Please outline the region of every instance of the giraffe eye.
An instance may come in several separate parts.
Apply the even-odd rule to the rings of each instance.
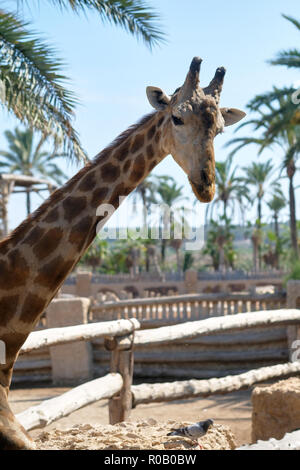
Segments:
[[[173,123],[177,126],[178,125],[184,125],[184,121],[181,119],[173,115],[172,114],[172,119]]]

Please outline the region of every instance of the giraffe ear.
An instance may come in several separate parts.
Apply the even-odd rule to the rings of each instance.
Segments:
[[[238,109],[232,108],[220,108],[220,110],[225,121],[225,126],[229,126],[234,124],[238,122],[246,116],[246,113]]]
[[[165,94],[160,88],[156,87],[148,86],[146,89],[146,93],[151,106],[157,110],[163,110],[167,107],[170,102],[170,97]]]

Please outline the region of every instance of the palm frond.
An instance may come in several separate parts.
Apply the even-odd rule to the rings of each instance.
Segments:
[[[142,39],[150,49],[154,46],[166,41],[165,36],[159,25],[159,16],[155,9],[151,7],[143,0],[48,0],[48,2],[65,10],[71,9],[75,13],[80,14],[84,14],[88,11],[92,11],[98,13],[103,22],[108,22],[117,26],[121,26],[124,30],[133,35],[138,39]]]
[[[85,158],[85,153],[81,146],[77,135],[71,124],[74,109],[77,101],[74,94],[66,89],[62,84],[68,79],[59,72],[63,65],[63,61],[56,57],[55,51],[41,41],[35,33],[28,30],[28,23],[23,22],[11,14],[0,10],[0,81],[5,91],[3,104],[24,123],[47,134],[55,136],[60,132],[63,137],[63,145],[71,157]]]

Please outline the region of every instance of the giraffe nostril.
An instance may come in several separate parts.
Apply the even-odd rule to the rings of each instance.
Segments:
[[[205,185],[206,183],[207,185],[210,184],[210,179],[208,174],[206,170],[201,170],[201,178]]]

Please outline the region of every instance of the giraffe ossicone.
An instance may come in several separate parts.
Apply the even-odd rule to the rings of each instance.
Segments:
[[[57,191],[5,239],[0,242],[0,339],[6,346],[6,364],[0,364],[0,449],[28,449],[34,447],[28,435],[15,418],[8,404],[8,395],[14,364],[23,343],[67,276],[96,237],[96,228],[102,217],[97,214],[97,207],[106,203],[118,208],[120,196],[127,196],[151,171],[166,155],[171,154],[187,175],[195,195],[201,202],[208,202],[213,199],[215,191],[215,164],[213,142],[216,135],[222,132],[225,126],[234,124],[245,116],[244,112],[231,108],[220,108],[219,103],[225,72],[224,68],[218,68],[212,82],[205,88],[200,87],[199,81],[201,58],[195,57],[192,62],[183,85],[170,96],[157,87],[147,87],[147,94],[150,104],[156,109],[122,134]]]

